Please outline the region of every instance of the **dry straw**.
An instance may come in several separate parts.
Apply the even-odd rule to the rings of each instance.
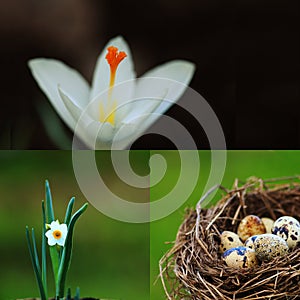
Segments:
[[[283,215],[288,215],[300,219],[300,177],[289,177],[277,179],[265,180],[254,178],[249,179],[242,187],[236,179],[233,189],[229,191],[219,186],[212,189],[220,188],[224,193],[223,198],[214,206],[208,209],[202,209],[200,200],[195,209],[188,209],[183,222],[178,231],[174,245],[160,260],[160,275],[167,299],[203,299],[207,300],[258,299],[300,299],[300,246],[293,249],[287,256],[277,258],[267,263],[262,263],[258,268],[237,270],[227,267],[222,260],[218,250],[220,241],[219,234],[225,230],[236,232],[239,221],[247,215],[254,214],[263,217],[268,217],[275,219]]]

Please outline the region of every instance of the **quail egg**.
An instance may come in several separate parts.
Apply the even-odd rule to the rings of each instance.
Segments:
[[[261,219],[266,229],[266,233],[272,233],[271,230],[273,226],[274,222],[274,220],[270,218],[265,217],[261,218]]]
[[[244,246],[254,250],[254,242],[256,238],[258,235],[255,235],[250,237],[245,241]]]
[[[240,246],[243,246],[243,244],[240,239],[238,235],[236,233],[229,231],[223,231],[221,235],[220,236],[220,252],[222,253],[229,249]]]
[[[250,237],[254,235],[262,234],[266,233],[266,229],[262,221],[258,216],[254,215],[249,215],[247,216],[241,220],[240,224],[239,224],[237,232],[242,241],[246,240]]]
[[[290,248],[294,248],[299,242],[300,244],[300,225],[299,221],[292,217],[288,216],[284,216],[279,218],[274,222],[274,224],[272,228],[272,233],[283,238],[287,243],[289,247]]]
[[[284,239],[276,235],[272,234],[263,234],[257,236],[254,241],[254,249],[256,253],[258,259],[262,261],[269,261],[279,256],[283,256],[287,254],[289,249],[288,245]]]
[[[238,247],[232,248],[228,250],[223,253],[222,258],[229,267],[236,268],[250,268],[254,267],[258,265],[258,261],[254,250],[246,247],[240,246],[242,247]]]

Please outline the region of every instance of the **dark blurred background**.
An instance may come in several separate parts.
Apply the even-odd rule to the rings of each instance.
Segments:
[[[44,149],[69,148],[72,134],[57,117],[52,108],[32,78],[26,64],[28,59],[36,57],[50,57],[62,60],[80,71],[90,81],[97,56],[108,39],[119,34],[123,35],[131,46],[137,74],[141,75],[147,70],[159,64],[174,59],[181,58],[193,61],[198,67],[191,84],[210,104],[220,120],[226,137],[228,148],[244,149],[263,148],[275,148],[280,149],[299,148],[300,138],[299,110],[300,106],[299,87],[300,46],[299,31],[300,10],[298,1],[268,0],[252,1],[190,0],[181,1],[177,0],[128,1],[92,0],[2,0],[0,5],[1,67],[1,88],[2,100],[0,120],[0,140],[2,149]],[[200,149],[208,147],[203,131],[196,121],[175,106],[168,111],[169,115],[176,118],[190,130]],[[135,149],[152,148],[170,148],[174,146],[166,139],[155,135],[148,135],[133,144]]]

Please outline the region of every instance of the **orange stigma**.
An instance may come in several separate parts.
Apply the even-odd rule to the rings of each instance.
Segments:
[[[100,102],[99,111],[99,116],[100,122],[107,122],[114,126],[115,122],[115,112],[117,105],[117,101],[112,99],[112,93],[113,87],[115,83],[116,72],[119,65],[123,59],[127,57],[127,54],[123,51],[119,51],[118,47],[111,46],[107,48],[107,53],[105,57],[110,67],[110,81],[109,86],[110,88],[108,92],[108,102],[106,107],[101,103]]]
[[[123,51],[121,51],[119,52],[118,48],[113,46],[111,46],[107,48],[108,53],[107,53],[105,58],[110,66],[111,75],[110,78],[110,87],[113,87],[115,82],[116,71],[119,65],[123,59],[127,57],[127,54]]]

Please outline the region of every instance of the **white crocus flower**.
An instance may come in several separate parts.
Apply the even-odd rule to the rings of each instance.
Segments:
[[[53,245],[57,244],[60,246],[64,246],[68,230],[66,224],[59,224],[59,222],[57,221],[52,221],[50,225],[47,226],[50,228],[45,234],[48,239],[48,244],[51,246],[55,246]]]
[[[151,70],[137,80],[129,47],[122,37],[116,37],[108,42],[98,59],[94,73],[91,88],[87,82],[78,72],[59,61],[52,59],[38,58],[29,61],[29,66],[34,77],[43,91],[49,99],[59,115],[72,130],[76,131],[76,135],[90,147],[98,149],[110,149],[113,141],[118,140],[117,148],[124,149],[152,124],[173,104],[180,98],[193,75],[195,68],[193,63],[182,60],[176,60],[166,63]]]

